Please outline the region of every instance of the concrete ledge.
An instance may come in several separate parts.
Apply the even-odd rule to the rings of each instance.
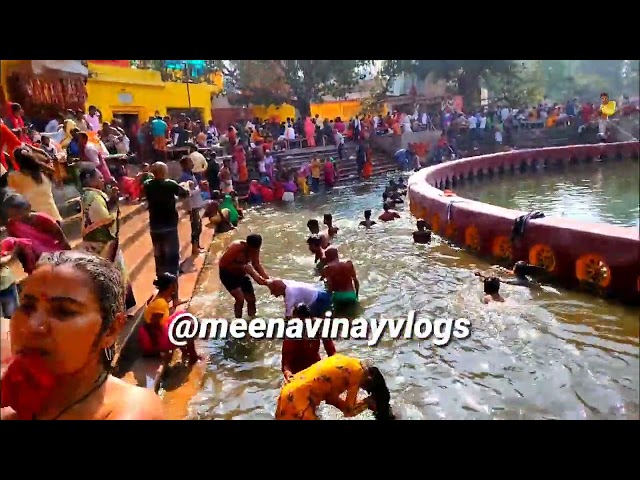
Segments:
[[[524,235],[512,240],[512,231],[515,219],[527,213],[486,204],[455,196],[445,196],[444,189],[453,189],[462,182],[476,178],[489,178],[507,173],[525,172],[532,169],[570,166],[575,163],[592,161],[595,157],[609,161],[631,157],[637,162],[640,152],[640,142],[623,142],[604,144],[568,146],[506,152],[463,159],[426,168],[409,177],[409,197],[411,212],[415,217],[428,220],[434,232],[480,256],[491,258],[505,265],[513,265],[513,261],[524,260],[543,267],[558,281],[568,287],[583,287],[591,292],[617,298],[626,303],[640,304],[640,236],[637,229],[581,222],[569,219],[550,217],[528,221]]]

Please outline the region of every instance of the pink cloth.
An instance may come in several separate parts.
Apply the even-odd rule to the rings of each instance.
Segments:
[[[307,117],[304,123],[304,127],[306,139],[309,147],[316,147],[315,138],[315,126],[309,117]]]
[[[325,161],[324,168],[325,182],[333,184],[335,175],[335,171],[334,169],[333,162],[329,161]]]
[[[38,258],[44,253],[64,250],[59,239],[54,238],[51,234],[45,232],[32,225],[13,219],[7,221],[7,232],[13,237],[17,237],[21,239],[27,239],[31,241],[31,245],[35,254]],[[31,214],[36,217],[33,221],[35,225],[42,225],[50,229],[60,228],[57,224],[54,219],[46,214],[40,212]]]

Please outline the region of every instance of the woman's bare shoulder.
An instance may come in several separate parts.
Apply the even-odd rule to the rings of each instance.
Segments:
[[[114,377],[110,377],[109,382],[109,387],[112,391],[114,400],[112,409],[107,418],[109,420],[165,420],[162,402],[160,397],[151,390],[133,385]]]
[[[2,421],[7,420],[17,420],[17,415],[15,411],[11,408],[9,407],[5,407],[0,410],[0,418]]]

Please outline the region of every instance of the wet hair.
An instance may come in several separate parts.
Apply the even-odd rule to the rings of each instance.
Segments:
[[[527,275],[527,274],[529,270],[527,263],[523,261],[519,261],[515,263],[513,270],[514,274],[519,276],[520,275]]]
[[[79,173],[79,178],[80,182],[83,187],[88,186],[89,182],[97,176],[98,171],[97,167],[89,166],[81,169]]]
[[[213,200],[217,200],[220,198],[221,194],[222,193],[218,190],[215,190],[211,192],[211,199]]]
[[[310,318],[311,316],[311,312],[308,306],[304,303],[300,303],[295,307],[294,312],[296,316],[302,319]]]
[[[310,247],[312,245],[315,246],[320,246],[322,242],[320,236],[315,234],[314,235],[310,235],[307,239],[307,243]]]
[[[96,340],[112,326],[115,321],[117,315],[125,313],[125,288],[120,271],[109,261],[101,257],[77,250],[66,250],[43,254],[38,262],[37,267],[48,265],[55,267],[68,265],[86,274],[90,278],[95,296],[99,305],[102,324]],[[107,348],[111,351],[109,357],[104,351],[102,360],[106,370],[111,369],[111,361],[107,358],[112,358],[115,351],[115,344]]]
[[[374,413],[376,420],[391,420],[395,419],[390,406],[390,393],[383,376],[379,369],[375,366],[371,366],[366,369],[370,378],[365,388],[375,400],[376,410]]]
[[[324,214],[323,219],[324,222],[328,222],[327,221],[331,222],[332,220],[332,215],[330,214]]]
[[[364,217],[368,219],[369,218],[370,218],[372,213],[371,210],[365,210],[364,213]]]
[[[307,226],[310,231],[313,228],[315,228],[319,230],[319,223],[316,219],[312,219],[307,222]]]
[[[246,237],[246,242],[249,248],[255,249],[259,249],[262,245],[263,240],[260,234],[251,234]]]
[[[426,229],[427,227],[427,222],[423,220],[418,220],[417,223],[417,227],[419,230],[423,228]]]
[[[388,202],[384,202],[383,206],[383,210],[386,211],[390,210],[391,209],[393,205],[392,204]]]
[[[22,108],[22,106],[18,103],[12,103],[11,105],[11,109],[14,114],[19,112]]]
[[[500,283],[500,279],[496,277],[490,277],[484,279],[483,284],[484,282],[484,294],[491,295],[499,293]]]
[[[382,195],[383,201],[386,201],[387,200],[389,196],[386,190]]]
[[[175,284],[178,280],[177,276],[171,273],[167,272],[163,272],[158,276],[156,280],[154,280],[153,285],[161,292],[165,291]]]

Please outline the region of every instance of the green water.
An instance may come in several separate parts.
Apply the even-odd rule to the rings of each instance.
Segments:
[[[249,211],[236,236],[241,239],[251,231],[263,234],[262,263],[272,276],[317,283],[312,258],[306,247],[306,221],[332,212],[340,231],[335,243],[343,258],[352,258],[359,276],[365,316],[402,317],[412,309],[431,319],[468,317],[472,322],[472,337],[440,348],[423,341],[385,338],[373,348],[361,341],[349,340],[335,342],[339,352],[374,361],[381,369],[392,393],[392,408],[403,419],[545,419],[638,418],[639,371],[638,310],[618,306],[581,294],[547,288],[536,293],[520,287],[503,286],[506,304],[481,305],[481,286],[472,270],[491,267],[434,237],[430,245],[415,245],[410,237],[415,225],[408,212],[401,208],[402,219],[367,231],[357,228],[364,209],[373,209],[375,218],[380,212],[384,178],[355,187],[337,188],[333,195],[308,197],[293,205],[257,207]],[[280,368],[281,341],[216,341],[203,342],[198,347],[207,357],[206,374],[200,391],[191,401],[189,418],[218,419],[272,419],[282,379]],[[199,317],[232,317],[232,299],[226,291],[216,291],[211,280],[217,276],[217,266],[203,273],[204,281],[191,305]],[[256,286],[259,317],[283,316],[283,299],[271,297],[266,288]],[[334,407],[323,406],[319,414],[324,418],[341,418]],[[371,414],[365,413],[356,418],[369,419]]]
[[[637,161],[626,160],[618,162],[603,162],[571,166],[563,171],[540,171],[512,177],[504,177],[498,180],[468,183],[458,187],[456,191],[459,195],[495,205],[524,211],[539,210],[550,216],[570,218],[584,222],[613,224],[622,226],[639,227],[640,179],[640,168]]]

